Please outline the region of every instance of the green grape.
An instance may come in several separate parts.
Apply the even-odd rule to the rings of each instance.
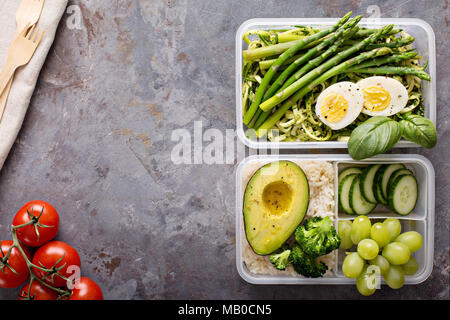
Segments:
[[[382,255],[388,260],[391,265],[401,265],[407,263],[410,258],[410,252],[409,248],[405,244],[398,242],[392,242],[385,246],[382,252]]]
[[[372,225],[371,232],[371,238],[376,241],[379,247],[382,248],[386,245],[391,241],[390,236],[391,236],[388,227],[382,223],[379,222]]]
[[[364,259],[366,260],[370,260],[375,259],[379,252],[379,247],[376,241],[375,241],[371,239],[364,239],[359,242],[359,243],[357,247],[357,251],[360,256]]]
[[[383,224],[388,228],[390,235],[390,240],[393,241],[401,232],[401,225],[399,220],[394,218],[387,218],[389,219],[384,220]]]
[[[403,268],[401,266],[391,265],[388,272],[384,275],[384,279],[386,283],[390,288],[394,289],[398,289],[402,287],[404,283],[405,279]]]
[[[409,249],[411,253],[415,252],[421,248],[423,244],[423,239],[420,233],[419,233],[415,231],[409,231],[399,235],[395,240],[395,241],[400,242],[406,245]]]
[[[363,270],[365,263],[363,259],[361,258],[357,252],[353,252],[348,255],[347,256],[344,260],[342,268],[344,275],[349,278],[356,278],[360,275]]]
[[[351,228],[352,224],[351,221],[347,220],[342,220],[338,222],[338,234],[341,240],[340,248],[345,250],[350,249],[353,245],[353,243],[351,239]]]
[[[414,256],[411,256],[409,260],[406,264],[402,265],[403,270],[406,275],[413,275],[417,272],[419,265],[418,267],[418,263]]]
[[[375,293],[379,279],[377,272],[376,272],[367,266],[365,266],[362,272],[356,281],[356,285],[357,289],[361,295],[365,296],[369,296]]]
[[[370,236],[371,224],[370,219],[365,216],[359,216],[353,221],[351,231],[351,239],[353,243],[357,245],[362,239],[369,238]]]
[[[381,255],[376,255],[378,256],[368,262],[370,263],[369,264],[378,266],[380,270],[380,274],[384,276],[388,271],[390,267],[388,260]]]

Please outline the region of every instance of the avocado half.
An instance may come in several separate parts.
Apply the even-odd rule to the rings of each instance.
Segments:
[[[305,174],[301,168],[293,162],[287,161],[277,161],[268,164],[260,168],[252,177],[248,183],[244,196],[243,211],[246,236],[248,241],[254,252],[260,255],[266,255],[271,253],[280,248],[293,233],[298,226],[302,221],[307,211],[309,202],[309,185]]]

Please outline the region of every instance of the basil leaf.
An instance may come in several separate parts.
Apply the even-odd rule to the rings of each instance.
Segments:
[[[437,134],[435,126],[431,120],[421,116],[409,114],[402,117],[402,120],[399,122],[402,127],[403,132],[403,136],[405,139],[420,145],[426,148],[432,148],[436,145],[437,141]]]
[[[360,160],[371,157],[378,154],[384,153],[393,148],[402,137],[402,129],[399,123],[387,117],[381,116],[376,116],[367,120],[355,129],[353,131],[348,142],[349,155],[350,154],[354,160]]]

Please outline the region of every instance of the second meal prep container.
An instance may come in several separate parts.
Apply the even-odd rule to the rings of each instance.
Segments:
[[[332,276],[320,278],[307,278],[303,277],[260,275],[250,273],[246,267],[242,255],[242,241],[245,237],[245,232],[243,226],[243,200],[246,184],[245,170],[258,164],[258,168],[263,165],[277,160],[298,161],[328,161],[333,165],[335,176],[334,186],[335,202],[334,215],[336,228],[339,220],[352,220],[358,215],[347,215],[338,210],[338,173],[347,166],[364,166],[375,163],[404,163],[408,169],[412,170],[417,180],[419,196],[414,211],[406,217],[392,213],[386,214],[387,209],[379,205],[372,214],[366,215],[372,220],[377,219],[381,221],[387,218],[398,218],[402,225],[402,233],[411,230],[417,230],[424,238],[423,248],[414,253],[420,267],[414,276],[405,276],[405,284],[417,284],[423,282],[430,276],[433,267],[434,245],[435,184],[434,168],[428,159],[419,155],[381,155],[362,161],[356,161],[347,155],[260,155],[246,158],[238,165],[236,173],[236,262],[238,272],[243,279],[250,283],[257,284],[355,284],[355,279],[346,278],[342,272],[342,263],[345,254],[345,250],[338,249],[335,261],[336,268]],[[382,280],[381,284],[386,283]]]
[[[327,28],[336,23],[339,19],[325,18],[259,18],[245,21],[239,28],[236,34],[236,108],[237,134],[241,142],[251,148],[262,148],[267,149],[275,147],[281,149],[292,149],[313,148],[317,149],[330,148],[347,148],[347,142],[330,141],[320,142],[285,142],[255,141],[248,138],[245,133],[245,127],[243,123],[242,98],[242,61],[243,63],[242,51],[247,47],[243,40],[243,36],[246,31],[256,29],[271,29],[271,30],[292,28],[295,25],[309,26],[317,28]],[[402,18],[380,18],[378,19],[362,19],[359,25],[363,27],[374,28],[378,28],[390,24],[394,24],[396,28],[400,28],[415,38],[413,45],[422,57],[421,63],[428,63],[427,71],[431,77],[431,82],[422,80],[422,89],[424,101],[425,117],[429,118],[436,126],[436,60],[435,35],[431,26],[426,22],[420,19]],[[418,147],[418,145],[408,141],[402,140],[395,147]]]

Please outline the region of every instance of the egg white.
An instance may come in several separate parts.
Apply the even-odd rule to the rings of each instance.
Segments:
[[[352,123],[359,115],[363,107],[363,95],[362,91],[359,86],[354,83],[346,81],[342,81],[330,86],[323,91],[318,97],[315,109],[316,114],[322,122],[333,130],[338,130],[344,128]],[[321,114],[320,107],[324,98],[331,93],[336,93],[342,95],[344,99],[348,102],[348,109],[345,115],[342,119],[337,122],[331,122],[324,118]]]
[[[408,91],[402,83],[395,79],[389,77],[381,76],[374,76],[360,80],[357,84],[361,89],[361,92],[365,88],[372,86],[380,86],[390,93],[391,99],[390,103],[387,108],[381,111],[372,111],[365,108],[361,109],[363,113],[371,116],[391,116],[399,112],[407,106],[408,100]]]

